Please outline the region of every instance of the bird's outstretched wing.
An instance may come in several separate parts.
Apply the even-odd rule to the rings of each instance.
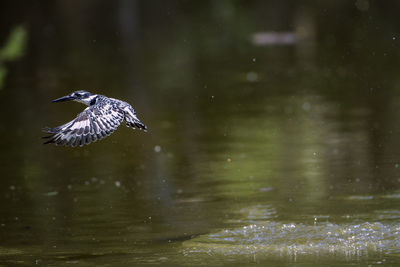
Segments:
[[[120,110],[108,104],[101,107],[97,106],[92,106],[87,108],[82,112],[73,120],[65,124],[55,128],[48,128],[43,131],[52,134],[43,138],[49,139],[44,144],[54,143],[57,145],[65,145],[74,147],[78,145],[82,146],[85,144],[89,144],[106,137],[115,131],[124,119],[124,113]]]

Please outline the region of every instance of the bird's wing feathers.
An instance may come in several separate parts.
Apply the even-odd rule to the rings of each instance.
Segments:
[[[44,131],[51,134],[50,136],[44,137],[50,139],[44,144],[53,143],[57,145],[64,145],[68,146],[70,145],[74,147],[78,145],[82,146],[101,139],[108,136],[117,129],[124,118],[124,113],[117,108],[109,104],[105,104],[101,106],[92,106],[87,108],[82,112],[72,121],[55,128],[48,128]]]

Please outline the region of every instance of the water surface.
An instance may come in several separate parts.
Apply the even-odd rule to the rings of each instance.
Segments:
[[[343,14],[339,21],[324,5],[298,6],[294,3],[277,7],[259,0],[251,4],[226,1],[205,4],[170,1],[154,6],[137,2],[121,1],[114,5],[104,3],[89,13],[83,12],[88,4],[58,2],[24,7],[28,17],[21,16],[12,4],[7,10],[16,16],[1,27],[1,35],[7,36],[10,29],[22,21],[29,37],[23,58],[4,65],[8,70],[0,92],[1,125],[0,236],[0,263],[5,265],[96,266],[130,266],[138,264],[219,265],[265,263],[277,265],[355,265],[399,264],[400,247],[400,152],[398,50],[399,32],[392,6],[378,3],[369,5],[336,3],[334,14]],[[78,88],[125,100],[134,106],[140,119],[150,128],[146,134],[122,126],[110,137],[89,146],[70,148],[42,145],[41,127],[61,125],[71,119],[85,107],[77,103],[51,103],[50,101]]]

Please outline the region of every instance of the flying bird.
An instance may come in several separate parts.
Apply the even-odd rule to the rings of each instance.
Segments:
[[[135,111],[131,105],[123,101],[97,94],[93,94],[87,91],[79,90],[68,95],[54,100],[52,102],[74,101],[82,103],[88,106],[85,110],[78,114],[76,118],[66,124],[53,128],[45,128],[44,132],[51,134],[42,138],[49,139],[43,144],[48,144],[53,143],[57,145],[62,145],[76,147],[77,145],[81,146],[105,138],[115,131],[121,123],[125,120],[127,126],[146,131],[147,128],[138,118]]]

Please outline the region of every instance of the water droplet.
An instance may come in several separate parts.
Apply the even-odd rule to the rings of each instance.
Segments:
[[[258,80],[258,74],[255,72],[248,72],[246,76],[247,81],[252,82],[257,82]]]
[[[304,102],[302,106],[303,109],[307,111],[309,111],[311,108],[311,104],[308,102]]]

